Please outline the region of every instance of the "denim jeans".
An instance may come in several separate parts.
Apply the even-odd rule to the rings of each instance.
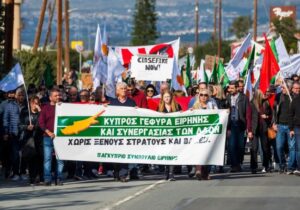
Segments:
[[[295,140],[296,154],[297,166],[297,170],[300,170],[300,127],[295,127],[294,131],[295,133]]]
[[[52,157],[54,150],[53,140],[49,137],[44,137],[43,139],[44,157],[44,181],[47,182],[51,182],[52,178],[51,170],[52,168],[52,164],[51,166],[52,161]],[[57,159],[56,170],[56,177],[58,180],[62,180],[63,177],[62,174],[63,169],[64,165],[63,161]]]
[[[292,139],[290,136],[290,130],[287,125],[278,124],[277,128],[278,128],[277,134],[276,137],[276,142],[277,152],[279,160],[280,169],[284,169],[286,164],[285,154],[284,150],[286,142],[288,143],[289,153],[288,155],[289,157],[287,169],[290,170],[294,170],[296,167],[296,155],[295,144],[295,140],[294,136]]]
[[[232,123],[231,128],[231,132],[228,143],[228,151],[229,157],[231,164],[232,167],[236,167],[240,166],[241,162],[243,159],[245,148],[244,138],[245,130],[240,127],[239,125]]]

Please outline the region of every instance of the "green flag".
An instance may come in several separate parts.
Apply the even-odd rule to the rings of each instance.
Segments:
[[[278,53],[276,47],[275,40],[276,39],[272,38],[271,45],[270,43],[272,51],[275,57],[277,62],[278,62]]]
[[[185,71],[183,68],[181,71],[182,78],[183,78],[184,85],[187,89],[191,84],[192,86],[191,73],[190,58],[189,53],[187,56],[186,67]]]
[[[245,78],[247,74],[249,69],[253,67],[254,63],[255,51],[255,44],[252,49],[251,53],[247,60],[246,64],[243,70],[240,75],[245,81]]]
[[[219,60],[217,74],[217,78],[218,84],[221,84],[223,88],[227,86],[228,85],[230,81],[227,75],[223,64],[221,60]]]
[[[211,76],[209,81],[210,83],[214,83],[217,84],[218,82],[218,76],[217,69],[216,58],[214,61],[214,65]]]
[[[54,79],[53,78],[51,66],[48,63],[46,66],[46,69],[45,69],[43,77],[44,77],[44,81],[45,85],[47,88],[51,88],[52,87],[54,83]]]

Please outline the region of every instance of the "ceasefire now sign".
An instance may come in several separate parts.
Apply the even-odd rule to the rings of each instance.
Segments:
[[[56,106],[56,114],[55,127],[56,137],[54,140],[55,149],[59,159],[102,162],[138,163],[153,164],[184,165],[223,165],[224,157],[225,140],[228,115],[227,110],[197,110],[165,114],[156,112],[151,110],[127,107],[122,107],[79,104],[62,104]]]
[[[174,58],[169,58],[168,55],[142,55],[138,54],[140,55],[134,55],[131,60],[131,66],[132,78],[133,76],[136,80],[155,81],[167,81],[168,79],[172,79],[172,73],[174,61]]]

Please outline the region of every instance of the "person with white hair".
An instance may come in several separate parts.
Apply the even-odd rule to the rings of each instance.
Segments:
[[[123,82],[118,82],[116,85],[116,98],[110,100],[110,104],[108,105],[115,106],[121,106],[132,107],[136,107],[136,103],[131,99],[127,97],[127,84]],[[114,178],[116,181],[120,181],[119,180],[123,182],[128,181],[130,178],[128,171],[128,164],[124,164],[116,163],[114,165]]]

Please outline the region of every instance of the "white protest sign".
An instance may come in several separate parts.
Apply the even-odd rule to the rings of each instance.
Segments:
[[[160,81],[165,81],[172,78],[173,62],[174,58],[170,58],[166,55],[134,55],[131,60],[131,70],[132,74],[131,76],[135,78],[137,80]]]

